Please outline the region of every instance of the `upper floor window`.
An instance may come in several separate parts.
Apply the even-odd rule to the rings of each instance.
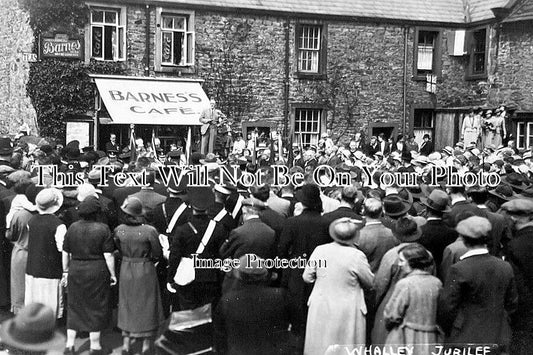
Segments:
[[[124,60],[126,50],[125,41],[125,15],[124,11],[120,9],[102,8],[92,8],[90,14],[90,31],[91,57],[98,60],[107,60],[111,61]]]
[[[414,64],[413,70],[415,79],[425,80],[427,74],[432,74],[440,76],[441,72],[441,32],[439,31],[417,29],[415,33],[415,41]]]
[[[158,8],[157,11],[156,52],[156,70],[162,70],[165,68],[181,66],[192,66],[194,63],[194,50],[195,46],[194,27],[194,12],[185,12],[175,13],[165,12],[162,8]]]
[[[467,39],[469,44],[468,49],[469,60],[468,75],[476,77],[477,76],[485,76],[487,67],[487,30],[488,29],[484,28],[469,32],[468,33],[468,37]]]
[[[324,26],[320,25],[304,24],[299,24],[296,29],[297,59],[297,72],[303,74],[321,74],[325,72],[325,59]]]

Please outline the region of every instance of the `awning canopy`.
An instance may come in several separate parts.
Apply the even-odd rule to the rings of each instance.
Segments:
[[[186,79],[150,78],[101,75],[89,75],[94,79],[100,95],[105,105],[113,123],[118,124],[180,125],[201,125],[199,118],[202,111],[209,107],[209,101],[200,84],[202,80]]]

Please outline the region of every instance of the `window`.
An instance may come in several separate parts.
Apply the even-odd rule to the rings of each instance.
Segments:
[[[126,45],[125,34],[125,11],[121,9],[99,8],[92,8],[90,14],[90,29],[91,59],[114,61],[125,60]]]
[[[307,147],[311,145],[317,145],[319,140],[323,124],[323,109],[295,109],[294,130],[295,135],[294,142],[302,142],[303,146]]]
[[[517,140],[516,144],[518,149],[528,149],[533,147],[533,122],[517,122]]]
[[[297,61],[297,70],[299,74],[309,74],[313,75],[325,73],[325,53],[324,36],[325,27],[321,25],[301,24],[296,27]]]
[[[414,59],[414,66],[413,71],[415,80],[426,80],[426,74],[433,74],[439,76],[441,75],[441,31],[418,29],[417,27],[415,34]]]
[[[468,76],[475,78],[482,77],[486,76],[487,56],[487,29],[483,28],[475,31],[468,32],[469,50],[469,59]]]
[[[434,127],[435,115],[434,110],[430,109],[415,109],[414,113],[413,132],[415,136],[415,140],[420,146],[423,141],[423,136],[428,133],[433,141],[434,133]]]
[[[156,52],[156,70],[160,71],[171,70],[177,67],[192,66],[194,63],[194,49],[195,45],[194,26],[194,12],[175,13],[165,12],[163,8],[158,8],[157,11]]]

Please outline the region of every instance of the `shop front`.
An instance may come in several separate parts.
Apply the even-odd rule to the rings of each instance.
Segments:
[[[133,77],[102,75],[90,75],[96,86],[95,96],[94,137],[94,145],[97,149],[105,150],[105,146],[113,133],[116,137],[116,142],[122,148],[129,146],[133,131],[135,139],[142,138],[145,146],[155,137],[159,139],[161,148],[167,153],[172,146],[185,147],[189,129],[191,129],[192,149],[200,140],[200,123],[199,118],[202,111],[209,107],[209,100],[201,86],[202,80],[192,79]]]

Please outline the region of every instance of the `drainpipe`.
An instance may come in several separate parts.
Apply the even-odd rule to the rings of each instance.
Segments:
[[[146,5],[145,8],[145,61],[144,76],[149,76],[150,72],[150,18],[150,5]]]
[[[290,72],[290,19],[291,18],[287,17],[285,23],[285,53],[284,64],[285,68],[284,85],[284,135],[289,139],[289,106]]]
[[[407,64],[408,56],[408,37],[409,27],[405,26],[404,29],[404,57],[403,80],[403,96],[402,94],[403,108],[402,133],[405,137],[406,132],[407,110],[407,70],[408,62]]]

